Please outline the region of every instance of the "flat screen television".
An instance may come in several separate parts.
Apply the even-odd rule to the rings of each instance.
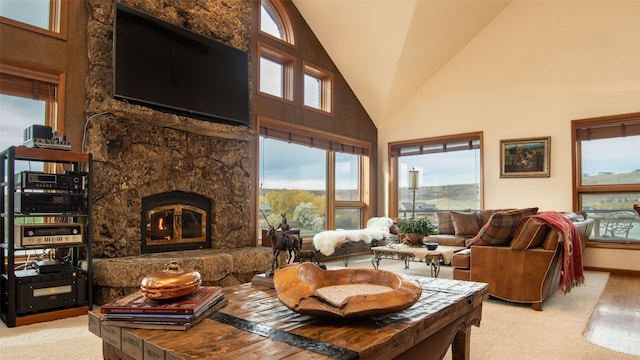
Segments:
[[[163,111],[210,121],[241,125],[250,125],[249,106],[248,53],[120,4],[116,4],[116,11],[113,41],[113,92],[114,98]]]

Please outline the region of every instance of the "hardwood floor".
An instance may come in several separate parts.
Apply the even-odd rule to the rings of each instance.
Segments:
[[[635,355],[640,355],[640,276],[611,274],[605,288],[588,324],[584,334],[585,338],[594,343],[613,350]]]

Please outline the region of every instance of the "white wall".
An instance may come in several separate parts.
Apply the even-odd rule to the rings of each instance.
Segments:
[[[484,188],[485,208],[499,208],[537,206],[542,210],[572,210],[571,120],[640,111],[640,1],[514,1],[433,78],[428,82],[395,113],[381,122],[379,129],[379,165],[385,177],[379,190],[387,195],[388,163],[387,147],[389,142],[476,131],[484,132]],[[551,178],[500,179],[499,146],[500,139],[551,136]],[[590,249],[590,259],[596,258],[600,267],[606,267],[609,262]],[[608,267],[640,269],[637,264],[612,264]],[[385,202],[383,212],[389,208]]]

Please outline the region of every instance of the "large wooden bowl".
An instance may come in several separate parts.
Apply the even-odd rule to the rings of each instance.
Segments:
[[[355,269],[324,270],[311,262],[282,267],[276,270],[273,279],[279,300],[290,309],[299,313],[318,316],[349,317],[356,317],[387,314],[407,309],[420,299],[421,289],[415,282],[389,271],[370,269]]]

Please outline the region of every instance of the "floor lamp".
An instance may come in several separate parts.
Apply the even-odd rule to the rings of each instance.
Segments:
[[[415,203],[416,193],[418,189],[419,185],[419,171],[414,169],[409,171],[409,190],[413,191],[412,212],[412,217],[415,218]]]

